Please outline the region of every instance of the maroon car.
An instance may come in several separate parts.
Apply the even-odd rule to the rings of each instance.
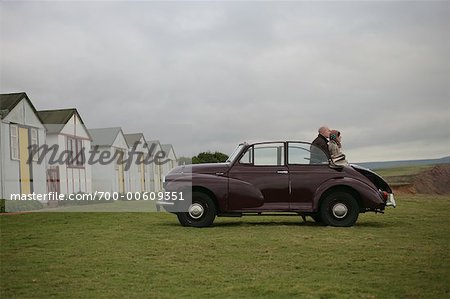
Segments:
[[[188,165],[175,168],[165,177],[164,187],[166,192],[185,193],[183,200],[158,202],[168,211],[175,213],[183,226],[204,227],[211,225],[216,216],[224,216],[239,217],[247,215],[288,215],[311,216],[316,222],[334,226],[352,226],[357,220],[359,213],[370,212],[383,212],[386,206],[396,206],[391,188],[382,178],[370,170],[354,165],[335,165],[330,161],[322,150],[309,143],[294,141],[266,142],[251,144],[241,143],[225,163]]]

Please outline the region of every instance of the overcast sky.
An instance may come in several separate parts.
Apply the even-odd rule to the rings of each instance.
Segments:
[[[158,139],[163,143],[173,143],[178,156],[189,155],[208,150],[230,153],[240,141],[267,140],[313,140],[322,124],[341,130],[345,152],[351,162],[427,158],[450,156],[450,2],[403,2],[63,2],[1,2],[0,25],[0,93],[25,91],[38,110],[76,107],[88,128],[121,126],[126,133],[143,132],[148,140]]]

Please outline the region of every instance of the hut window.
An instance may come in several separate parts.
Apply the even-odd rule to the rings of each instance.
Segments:
[[[19,160],[19,145],[18,130],[18,126],[16,125],[10,124],[10,143],[11,159],[15,160]]]
[[[38,141],[38,130],[36,128],[32,128],[30,129],[31,135],[31,145],[39,146]],[[39,152],[37,152],[37,153],[33,155],[33,161],[38,161],[39,156]]]
[[[67,146],[69,155],[68,160],[68,165],[71,166],[76,166],[80,167],[84,166],[85,159],[84,154],[85,154],[83,148],[83,142],[81,139],[71,138],[69,137],[67,141]]]

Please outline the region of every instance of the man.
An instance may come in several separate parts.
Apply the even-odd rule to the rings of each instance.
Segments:
[[[318,134],[317,138],[312,142],[311,151],[311,157],[310,164],[321,164],[327,161],[330,157],[330,155],[328,147],[328,139],[330,135],[331,130],[326,126],[323,126],[318,129],[319,136]],[[325,153],[326,157],[324,156]],[[324,161],[325,159],[326,158],[326,161]]]

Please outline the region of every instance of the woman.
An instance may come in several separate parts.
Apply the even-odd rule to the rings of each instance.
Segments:
[[[341,150],[342,146],[341,143],[342,137],[340,132],[336,130],[331,130],[330,135],[330,140],[328,143],[328,147],[330,155],[332,162],[333,163],[337,165],[347,165],[348,163],[345,156],[342,152]]]

